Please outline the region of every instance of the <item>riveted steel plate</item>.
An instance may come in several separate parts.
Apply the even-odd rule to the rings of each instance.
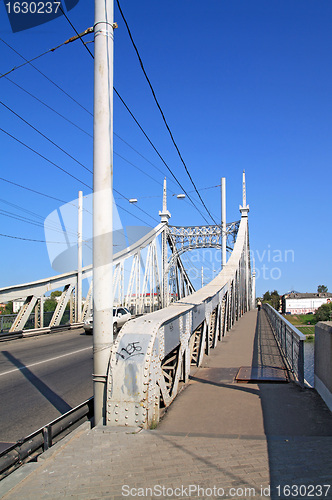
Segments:
[[[250,367],[240,367],[236,376],[235,379],[237,382],[256,383],[262,383],[260,382],[269,383],[283,383],[288,382],[287,370],[283,368],[279,367],[266,366],[258,367]]]

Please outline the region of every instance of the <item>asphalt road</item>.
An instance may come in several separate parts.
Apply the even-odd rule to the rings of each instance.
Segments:
[[[92,336],[85,335],[83,329],[78,330],[60,332],[36,337],[9,341],[0,343],[0,444],[14,442],[43,426],[60,415],[86,400],[93,395],[92,370],[93,372]]]

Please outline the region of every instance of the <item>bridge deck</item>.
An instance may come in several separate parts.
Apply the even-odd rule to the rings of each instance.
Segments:
[[[224,340],[192,375],[189,385],[176,399],[156,430],[140,431],[107,427],[90,430],[84,426],[68,437],[66,442],[49,450],[39,464],[28,464],[1,483],[0,493],[14,486],[5,496],[6,499],[54,498],[120,498],[132,488],[130,497],[138,496],[139,488],[165,487],[163,498],[188,498],[189,484],[194,488],[223,488],[213,494],[208,490],[191,490],[191,496],[197,498],[230,497],[238,499],[247,498],[289,498],[289,490],[282,491],[285,485],[302,486],[301,497],[293,488],[291,498],[332,497],[332,485],[329,491],[323,486],[320,496],[318,485],[331,485],[332,455],[332,415],[314,390],[302,389],[294,383],[238,383],[233,379],[241,366],[283,366],[263,311],[252,311],[243,316]],[[147,491],[147,498],[158,497],[153,492]],[[30,472],[23,482],[24,470]],[[271,484],[271,492],[265,490]]]

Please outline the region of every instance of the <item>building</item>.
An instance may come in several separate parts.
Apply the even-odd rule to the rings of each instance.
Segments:
[[[13,313],[18,313],[23,305],[24,305],[25,301],[26,300],[20,299],[13,301]]]
[[[282,296],[282,313],[287,314],[304,314],[313,313],[323,304],[327,303],[332,302],[332,293],[325,292],[323,293],[304,293],[292,292]]]

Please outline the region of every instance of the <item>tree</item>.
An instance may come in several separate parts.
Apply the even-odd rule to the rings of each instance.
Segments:
[[[44,311],[47,312],[55,311],[57,305],[57,301],[55,299],[51,298],[45,300],[44,305]]]
[[[280,305],[280,297],[277,291],[278,290],[274,290],[271,294],[271,303],[272,307],[278,311],[279,311]]]
[[[265,292],[263,296],[263,302],[268,303],[275,309],[278,311],[279,311],[280,305],[280,301],[281,301],[279,293],[278,294],[277,290],[274,290],[274,291],[270,293],[269,291]]]
[[[317,288],[317,292],[320,293],[324,293],[328,292],[328,288],[324,285],[319,285]]]
[[[6,304],[4,314],[13,314],[13,302],[11,301]]]
[[[331,316],[330,316],[332,312],[332,303],[324,303],[326,304],[322,304],[317,310],[315,314],[317,321],[329,321]]]

